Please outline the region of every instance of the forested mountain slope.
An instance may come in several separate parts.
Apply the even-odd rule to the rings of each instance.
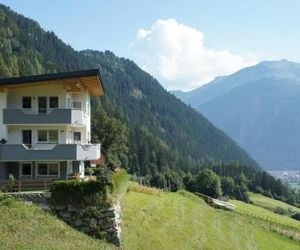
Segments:
[[[4,6],[0,4],[0,77],[6,77],[66,71],[99,67],[104,81],[106,96],[94,99],[92,104],[93,112],[93,139],[102,142],[103,147],[107,154],[109,161],[127,166],[131,172],[141,175],[153,174],[157,172],[174,172],[179,173],[180,169],[186,171],[199,168],[206,163],[239,161],[243,164],[258,167],[257,163],[248,156],[237,144],[221,131],[216,128],[204,117],[167,92],[155,79],[141,69],[132,61],[118,57],[110,52],[100,52],[87,50],[79,52],[64,43],[52,32],[46,32],[37,23],[10,10]]]

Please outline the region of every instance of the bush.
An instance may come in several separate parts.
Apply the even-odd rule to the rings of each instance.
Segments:
[[[57,181],[52,185],[50,190],[52,194],[50,202],[56,205],[72,205],[76,207],[80,207],[92,205],[95,206],[100,205],[104,205],[108,203],[107,194],[107,184],[103,182],[99,181],[88,181],[71,180],[67,181]]]
[[[205,169],[199,173],[196,177],[194,187],[195,185],[195,191],[216,198],[220,197],[222,194],[221,184],[220,177],[211,170],[209,169]]]
[[[289,209],[287,209],[280,207],[276,207],[274,211],[276,213],[282,215],[291,215],[292,213],[293,212]]]
[[[183,181],[185,189],[188,191],[193,192],[194,190],[194,175],[193,177],[190,173],[188,174],[187,175],[183,177]]]

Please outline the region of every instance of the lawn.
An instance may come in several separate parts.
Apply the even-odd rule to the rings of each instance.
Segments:
[[[126,249],[185,249],[273,249],[284,250],[293,249],[300,249],[300,244],[286,237],[270,231],[255,223],[255,221],[238,213],[214,209],[205,204],[202,199],[186,192],[172,193],[162,193],[158,195],[154,195],[130,191],[124,199],[123,232],[123,248]]]
[[[176,193],[167,193],[157,190],[133,186],[127,194],[123,196],[122,249],[127,250],[132,250],[136,249],[143,250],[205,249],[256,249],[289,250],[300,249],[300,244],[295,241],[270,230],[262,225],[263,220],[250,217],[239,212],[240,208],[251,212],[255,206],[234,201],[237,206],[238,212],[229,212],[209,207],[201,198],[184,191],[180,191]],[[97,240],[73,229],[55,217],[33,205],[12,199],[4,199],[0,197],[0,249],[115,249],[115,247],[103,241]],[[256,207],[270,213],[275,214],[263,208]]]
[[[77,231],[50,214],[35,206],[24,202],[16,201],[18,200],[4,198],[0,196],[0,249],[10,250],[11,249],[29,249],[33,250],[52,249],[116,249],[112,245],[100,240],[96,240],[82,233]]]
[[[264,196],[260,194],[250,193],[250,200],[256,205],[267,209],[273,211],[277,208],[279,207],[285,209],[289,209],[296,212],[300,212],[300,208],[295,207],[280,201]]]
[[[288,209],[299,212],[299,208],[294,207],[285,203],[257,194],[250,193],[250,197],[254,204],[247,204],[243,202],[233,200],[229,202],[235,204],[237,209],[236,211],[245,217],[247,217],[258,225],[260,225],[267,229],[274,231],[278,233],[297,240],[300,241],[300,222],[291,218],[286,215],[281,215],[274,212],[275,209],[279,207],[284,209]]]

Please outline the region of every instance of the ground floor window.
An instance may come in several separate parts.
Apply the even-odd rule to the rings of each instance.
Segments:
[[[59,163],[54,162],[44,163],[46,162],[44,162],[37,163],[37,167],[36,165],[37,171],[37,176],[40,177],[59,177]]]
[[[32,176],[32,163],[21,163],[20,166],[20,174],[21,178],[31,178]]]

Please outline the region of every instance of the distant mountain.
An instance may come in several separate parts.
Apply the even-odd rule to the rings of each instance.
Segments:
[[[268,61],[262,62],[254,66],[243,69],[231,75],[223,77],[217,78],[204,86],[189,92],[172,92],[178,97],[204,115],[214,124],[233,138],[256,160],[266,169],[300,169],[300,64],[284,60],[279,61]]]
[[[0,77],[5,77],[65,71],[99,67],[103,78],[106,93],[104,97],[92,100],[93,111],[99,109],[116,119],[111,121],[101,113],[101,117],[106,120],[95,121],[94,115],[93,131],[101,130],[102,123],[108,124],[105,131],[99,132],[99,138],[109,142],[116,137],[122,138],[122,143],[126,142],[127,146],[117,145],[111,149],[113,155],[112,160],[119,160],[123,165],[127,166],[130,172],[139,175],[153,175],[157,173],[174,171],[178,173],[182,170],[187,171],[215,162],[228,162],[239,161],[240,163],[257,167],[257,163],[227,135],[215,127],[204,117],[164,90],[157,80],[142,70],[133,62],[127,59],[118,57],[111,52],[103,52],[87,50],[79,52],[64,43],[52,32],[46,32],[34,21],[24,17],[12,11],[6,7],[0,4]],[[121,125],[125,125],[126,129],[120,129]],[[103,133],[107,133],[106,137],[103,139]],[[94,127],[99,123],[101,128]]]

